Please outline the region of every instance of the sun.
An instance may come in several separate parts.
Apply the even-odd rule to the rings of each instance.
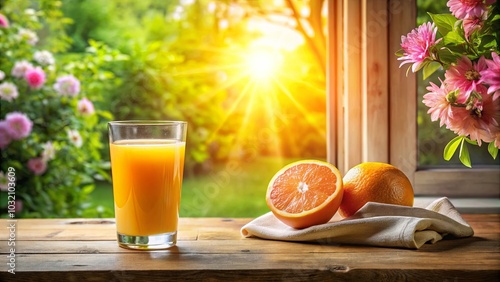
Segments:
[[[248,73],[253,79],[261,81],[269,79],[274,76],[274,75],[281,65],[282,61],[282,57],[279,52],[267,49],[259,49],[253,50],[246,56],[245,64],[247,68]]]

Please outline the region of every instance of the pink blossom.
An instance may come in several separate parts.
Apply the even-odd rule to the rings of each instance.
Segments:
[[[476,102],[474,107],[469,108],[461,107],[453,107],[452,112],[453,112],[449,119],[448,128],[460,136],[469,136],[470,139],[477,141],[479,146],[483,142],[493,142],[500,130],[500,103],[493,101],[492,96],[487,94],[485,90],[477,93],[481,96],[481,101]]]
[[[476,18],[481,17],[482,15],[487,9],[486,5],[490,5],[497,0],[449,0],[447,5],[450,9],[450,11],[457,19]]]
[[[500,150],[500,129],[497,133],[496,131],[494,143],[495,147],[499,148]]]
[[[10,137],[14,140],[18,140],[27,137],[31,132],[33,123],[25,114],[18,112],[12,112],[7,114],[5,120],[7,127],[7,131]]]
[[[80,134],[77,130],[68,130],[68,132],[67,132],[69,140],[78,148],[80,148],[83,144],[83,140]]]
[[[26,60],[22,60],[15,63],[11,71],[11,75],[14,77],[19,78],[24,77],[27,70],[33,68],[33,65],[27,61]]]
[[[39,67],[34,67],[36,68],[31,68],[27,70],[25,74],[25,78],[29,85],[32,89],[38,89],[42,87],[46,80],[45,72]]]
[[[437,43],[436,38],[437,27],[432,23],[428,22],[423,24],[417,28],[408,33],[406,37],[404,36],[401,37],[401,46],[404,52],[403,56],[397,59],[404,61],[399,65],[401,66],[408,63],[412,63],[412,71],[415,72],[421,68],[424,61],[430,58],[430,49]]]
[[[457,64],[451,66],[445,73],[445,82],[453,88],[462,90],[460,91],[465,95],[461,95],[457,101],[460,103],[464,103],[469,96],[472,91],[479,91],[481,87],[485,87],[481,85],[481,77],[480,73],[487,68],[485,57],[481,57],[478,61],[473,63],[467,56],[463,56],[458,60]]]
[[[51,65],[55,64],[55,60],[52,53],[48,51],[44,50],[42,51],[36,51],[33,56],[34,60],[41,65],[45,66],[47,65]]]
[[[27,165],[30,170],[36,175],[40,175],[44,173],[45,172],[47,168],[47,163],[43,160],[44,159],[40,157],[38,158],[33,158],[28,161]]]
[[[77,108],[80,113],[84,115],[92,115],[94,112],[94,107],[92,102],[86,98],[82,98],[82,99],[78,101]]]
[[[8,28],[9,26],[9,22],[7,18],[2,14],[0,14],[0,27]]]
[[[447,98],[447,96],[452,90],[448,88],[445,83],[441,82],[441,86],[438,86],[430,81],[431,85],[427,87],[428,93],[423,96],[423,103],[430,109],[426,112],[431,115],[431,120],[436,121],[440,118],[440,126],[450,123],[448,121],[450,116],[452,112],[452,107],[450,103]]]
[[[20,28],[18,32],[18,36],[19,40],[24,41],[31,45],[36,45],[39,39],[36,33],[31,30],[22,28]]]
[[[496,53],[492,51],[492,56],[493,60],[486,60],[486,65],[487,63],[488,68],[481,71],[481,81],[489,85],[488,94],[493,94],[493,100],[496,100],[500,95],[500,56]]]
[[[4,72],[0,70],[0,81],[4,79],[5,77],[5,73]]]
[[[15,200],[15,212],[21,212],[23,209],[23,201],[21,200]]]
[[[46,142],[43,146],[43,150],[44,149],[41,156],[43,160],[47,162],[47,161],[52,160],[55,158],[56,150],[54,147],[53,143],[49,141],[50,142]]]
[[[16,85],[12,83],[8,82],[4,82],[0,84],[0,99],[8,101],[12,101],[18,97],[18,91]]]
[[[0,121],[0,149],[4,149],[5,148],[9,145],[12,140],[8,130],[8,126],[6,121]]]
[[[68,75],[60,77],[59,77],[54,85],[54,89],[60,94],[63,96],[67,96],[74,97],[79,94],[80,90],[80,81],[72,75]]]
[[[480,30],[483,26],[484,20],[486,20],[487,13],[484,13],[482,17],[474,18],[468,18],[463,20],[463,25],[464,31],[466,38],[469,38],[472,33],[476,30]]]

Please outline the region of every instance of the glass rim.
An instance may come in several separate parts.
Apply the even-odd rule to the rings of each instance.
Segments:
[[[117,121],[111,121],[107,123],[110,125],[178,125],[187,124],[187,121],[171,120],[121,120]]]

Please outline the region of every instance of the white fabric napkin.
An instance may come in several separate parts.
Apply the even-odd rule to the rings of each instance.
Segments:
[[[295,229],[281,222],[270,212],[258,217],[242,227],[241,234],[245,237],[255,237],[266,239],[288,241],[315,241],[329,243],[336,243],[419,249],[424,243],[434,243],[446,236],[457,238],[468,237],[474,234],[473,230],[461,216],[448,198],[444,197],[436,200],[424,208],[400,206],[369,202],[354,215],[339,221],[331,221],[327,223],[313,226],[303,229]]]

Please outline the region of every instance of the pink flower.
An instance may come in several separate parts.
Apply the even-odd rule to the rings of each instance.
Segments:
[[[14,140],[18,140],[27,137],[31,133],[32,127],[32,122],[25,114],[18,112],[12,112],[7,114],[5,120],[7,127],[7,131],[10,137]]]
[[[436,41],[436,35],[437,29],[433,23],[428,22],[423,24],[417,28],[408,33],[406,37],[404,36],[401,37],[401,46],[404,52],[403,56],[397,59],[404,61],[399,65],[401,66],[408,63],[412,63],[412,71],[415,72],[419,70],[422,66],[422,64],[426,59],[430,58],[430,49],[440,40]]]
[[[457,19],[476,18],[481,17],[482,15],[487,9],[486,5],[490,5],[497,0],[449,0],[447,5],[450,9],[450,11]]]
[[[4,82],[0,84],[0,99],[2,99],[10,102],[18,97],[18,91],[16,85],[12,83],[8,82]]]
[[[46,80],[45,72],[39,67],[34,67],[36,68],[31,68],[27,70],[25,74],[25,78],[29,85],[32,89],[38,89],[42,87]]]
[[[18,32],[18,39],[22,41],[26,41],[27,43],[31,45],[35,45],[38,41],[39,39],[36,33],[31,30],[22,28],[20,28]]]
[[[26,60],[22,60],[15,63],[11,71],[11,75],[14,77],[19,78],[24,77],[27,70],[33,68],[33,65],[27,61]]]
[[[15,212],[21,212],[23,209],[23,201],[21,200],[15,200]]]
[[[2,14],[0,14],[0,27],[8,28],[9,26],[9,22],[7,18]]]
[[[483,26],[484,20],[486,20],[486,14],[488,13],[484,13],[482,18],[478,17],[479,18],[468,18],[463,20],[463,25],[464,31],[466,38],[469,38],[472,33],[476,30],[478,30],[482,28]]]
[[[77,95],[80,91],[80,84],[79,80],[72,75],[67,75],[65,76],[59,77],[54,85],[54,89],[60,94],[63,96],[68,96],[73,97]]]
[[[487,68],[486,61],[484,57],[480,58],[477,63],[472,63],[470,59],[465,56],[461,56],[463,57],[458,60],[457,64],[451,66],[445,73],[445,82],[453,88],[462,90],[460,91],[465,95],[461,95],[457,101],[460,103],[464,103],[469,96],[472,91],[480,91],[479,87],[480,88],[485,87],[481,85],[481,77],[480,73]]]
[[[492,96],[487,94],[485,90],[478,93],[482,99],[476,102],[474,107],[470,109],[463,107],[453,107],[452,112],[453,112],[449,120],[448,128],[460,136],[469,136],[470,139],[478,142],[480,146],[482,141],[487,142],[495,141],[495,139],[500,130],[500,103],[493,101]]]
[[[47,167],[47,163],[41,157],[39,158],[33,158],[28,161],[27,165],[30,170],[36,175],[40,175],[44,173],[46,171]]]
[[[12,139],[8,131],[8,126],[6,122],[7,121],[0,121],[0,149],[4,149],[5,148],[9,145],[12,140]]]
[[[77,130],[68,130],[68,132],[67,132],[69,140],[78,148],[80,148],[83,144],[83,140],[80,134]]]
[[[486,60],[486,65],[487,63],[488,68],[481,71],[481,78],[483,82],[489,85],[488,94],[493,94],[493,100],[496,100],[500,95],[500,56],[494,52],[492,52],[492,56],[493,60]]]
[[[55,64],[55,60],[52,53],[48,51],[44,50],[42,51],[36,51],[33,56],[34,60],[41,65],[45,66],[47,65],[51,65]]]
[[[500,130],[497,132],[496,133],[494,143],[495,147],[499,149],[500,149]]]
[[[82,99],[78,101],[77,108],[80,113],[84,115],[92,115],[94,112],[94,107],[92,102],[86,98],[82,98]]]
[[[449,123],[449,118],[452,112],[452,107],[450,103],[447,98],[447,96],[452,90],[448,88],[446,84],[442,82],[440,87],[430,81],[431,85],[427,87],[428,93],[423,96],[423,102],[426,106],[430,108],[427,113],[431,115],[431,120],[436,121],[440,118],[440,126],[442,126]]]
[[[54,147],[53,143],[49,141],[50,142],[46,142],[43,146],[43,150],[44,149],[41,156],[42,160],[43,160],[46,162],[55,158],[56,150]]]

